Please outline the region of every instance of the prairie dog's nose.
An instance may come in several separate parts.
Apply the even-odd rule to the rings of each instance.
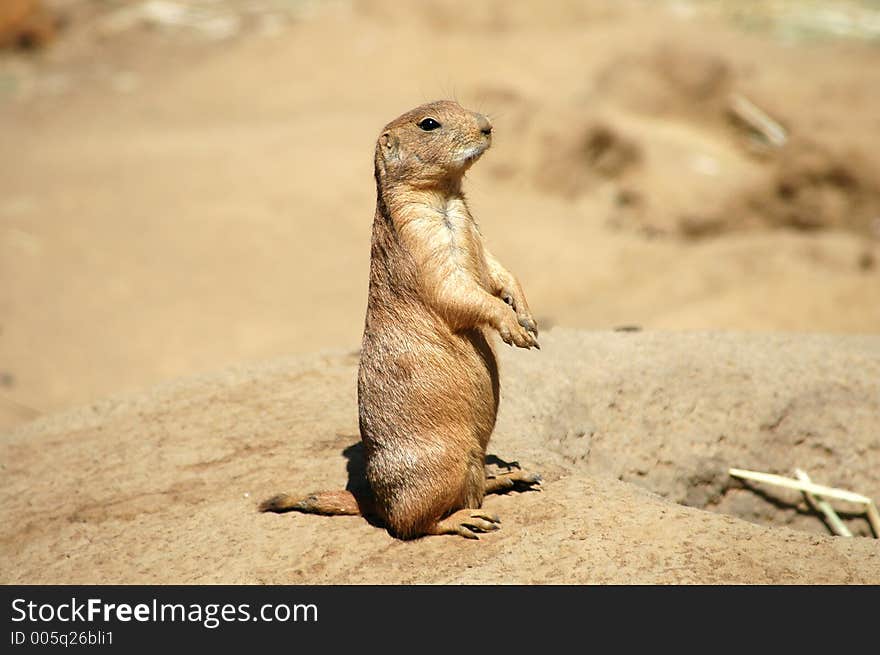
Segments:
[[[478,126],[482,134],[489,136],[492,131],[492,127],[491,123],[487,117],[481,114],[477,114],[476,117]]]

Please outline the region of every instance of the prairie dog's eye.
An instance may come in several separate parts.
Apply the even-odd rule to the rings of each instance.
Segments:
[[[423,119],[417,124],[420,129],[424,131],[432,131],[437,129],[441,127],[441,125],[438,121],[430,117],[428,117]]]

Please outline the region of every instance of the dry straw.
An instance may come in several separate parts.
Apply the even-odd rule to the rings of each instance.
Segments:
[[[846,527],[831,505],[825,499],[830,498],[856,504],[862,506],[873,531],[875,538],[880,538],[880,515],[875,504],[870,498],[854,492],[818,484],[812,482],[807,474],[800,469],[796,469],[797,480],[774,474],[731,468],[729,474],[735,477],[801,491],[812,506],[825,515],[832,529],[836,534],[844,536],[852,536],[850,531]]]

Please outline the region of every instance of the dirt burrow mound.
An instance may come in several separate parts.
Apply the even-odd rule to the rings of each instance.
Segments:
[[[439,537],[401,543],[359,516],[335,517],[257,512],[258,501],[281,491],[297,493],[344,488],[357,466],[356,354],[326,353],[228,370],[102,401],[72,412],[46,417],[0,437],[0,457],[9,464],[0,480],[0,566],[8,583],[249,583],[562,583],[877,583],[880,555],[873,540],[840,538],[761,526],[683,504],[711,506],[726,484],[718,477],[728,461],[773,471],[803,465],[818,482],[842,482],[876,498],[880,489],[866,464],[877,461],[880,338],[772,337],[721,334],[599,333],[553,330],[543,335],[541,352],[500,348],[503,398],[490,454],[545,474],[541,491],[487,497],[485,506],[502,517],[503,528],[476,541]],[[725,500],[771,506],[751,490],[728,491]]]
[[[491,105],[505,106],[507,129],[529,132],[528,145],[514,158],[523,175],[543,191],[573,199],[589,194],[602,195],[606,204],[605,216],[588,218],[653,235],[674,235],[695,238],[754,229],[843,230],[880,240],[880,162],[876,127],[862,117],[851,122],[829,121],[829,102],[838,114],[852,116],[855,109],[874,100],[858,76],[840,74],[838,69],[817,68],[809,81],[792,74],[781,89],[777,80],[764,80],[751,63],[716,51],[663,43],[644,53],[619,56],[597,69],[568,103],[551,109],[532,99],[479,90]],[[819,90],[833,83],[839,94],[830,98],[810,97],[807,85]],[[497,176],[515,176],[510,163]],[[845,106],[856,96],[855,106]]]
[[[880,343],[876,339],[835,341],[825,338],[714,336],[711,350],[705,347],[704,335],[684,334],[673,340],[662,334],[619,334],[600,350],[585,349],[590,354],[580,361],[566,361],[563,352],[584,346],[577,333],[556,330],[550,354],[562,380],[552,395],[534,396],[542,384],[518,357],[507,361],[507,393],[514,398],[532,398],[530,430],[544,435],[553,453],[566,462],[594,473],[634,483],[677,503],[724,513],[768,526],[782,526],[827,535],[828,529],[799,493],[761,485],[744,484],[728,475],[731,466],[792,476],[795,468],[806,470],[814,481],[880,498],[880,480],[875,467],[880,458]],[[853,534],[871,536],[870,527],[862,515],[846,517]],[[834,361],[822,361],[823,350],[834,351]],[[765,364],[773,358],[780,365],[771,367]]]

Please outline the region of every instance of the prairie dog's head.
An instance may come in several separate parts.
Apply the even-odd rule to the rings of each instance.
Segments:
[[[422,105],[400,116],[385,127],[377,142],[375,154],[375,173],[378,184],[404,184],[416,187],[429,187],[459,180],[468,168],[490,147],[492,127],[488,118],[482,114],[464,109],[457,102],[442,100]]]

